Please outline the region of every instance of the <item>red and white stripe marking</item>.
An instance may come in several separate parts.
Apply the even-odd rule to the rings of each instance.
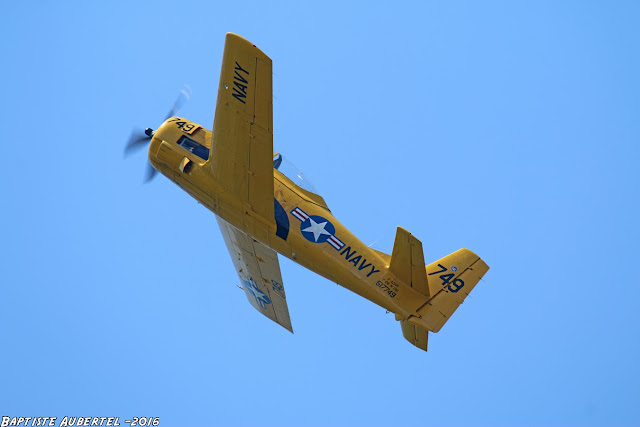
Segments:
[[[333,235],[328,238],[327,242],[331,245],[337,250],[340,250],[344,245],[344,243],[342,242]]]
[[[300,208],[296,207],[291,213],[298,219],[303,222],[310,217],[303,211]]]

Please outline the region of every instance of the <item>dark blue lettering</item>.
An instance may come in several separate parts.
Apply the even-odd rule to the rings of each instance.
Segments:
[[[246,85],[243,85],[237,82],[234,82],[234,84],[242,93],[246,95],[246,91],[247,87]]]
[[[235,70],[238,70],[243,72],[248,75],[249,73],[248,71],[243,69],[236,60],[235,65],[236,65]]]
[[[380,270],[376,270],[374,266],[371,267],[371,272],[367,274],[367,277],[370,277],[373,273],[380,272]]]
[[[248,81],[238,72],[240,71],[249,76],[249,72],[241,67],[237,61],[235,63],[236,67],[235,68],[235,73],[234,82],[235,86],[233,90],[232,96],[244,104],[247,102],[242,98],[246,98],[246,92]],[[245,84],[239,84],[243,82]]]
[[[248,81],[237,72],[239,71],[235,71],[235,75],[234,80],[240,81],[242,83],[248,84]]]
[[[237,88],[234,87],[233,90],[235,92],[231,95],[235,98],[244,104],[246,104],[245,100],[241,99],[242,98],[246,98],[246,95],[239,92]]]
[[[366,258],[364,258],[360,255],[356,255],[358,253],[349,246],[347,246],[339,253],[345,256],[345,258],[349,263],[353,263],[360,271],[371,267],[371,271],[367,274],[367,277],[370,277],[371,275],[380,271],[375,268],[372,264],[367,262]]]
[[[342,250],[343,251],[339,254],[343,255],[346,253],[345,259],[348,260],[354,255],[355,255],[356,251],[355,250],[351,251],[351,247],[349,246]]]
[[[366,264],[367,260],[363,258],[363,259],[359,267],[358,268],[359,270],[363,270],[365,268],[372,266],[372,264],[371,263],[367,263]]]
[[[347,262],[349,262],[354,264],[354,266],[357,266],[360,261],[361,261],[362,257],[363,256],[357,255],[359,256],[354,257]]]

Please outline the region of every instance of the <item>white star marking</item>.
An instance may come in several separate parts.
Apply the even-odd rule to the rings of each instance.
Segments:
[[[316,241],[317,243],[320,236],[321,235],[330,235],[332,234],[325,230],[325,227],[328,221],[326,221],[322,223],[316,223],[312,218],[308,218],[311,224],[312,225],[307,228],[302,230],[304,232],[310,232],[314,234],[315,243]]]
[[[266,308],[266,304],[271,303],[266,294],[260,290],[252,279],[249,279],[248,285],[247,287],[250,293],[256,298],[256,302],[263,308]]]
[[[257,286],[250,282],[249,287],[250,292],[257,298],[263,300],[266,295],[266,294],[263,293]]]

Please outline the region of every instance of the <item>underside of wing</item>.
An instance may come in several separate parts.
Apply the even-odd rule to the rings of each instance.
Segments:
[[[284,288],[282,281],[277,252],[265,246],[218,217],[217,219],[224,239],[249,302],[260,312],[293,333],[289,315]]]
[[[223,190],[231,193],[249,209],[267,220],[273,220],[274,211],[273,198],[274,188],[273,175],[272,60],[249,41],[235,34],[229,33],[226,36],[212,135],[212,151],[208,165],[215,180],[222,186]]]

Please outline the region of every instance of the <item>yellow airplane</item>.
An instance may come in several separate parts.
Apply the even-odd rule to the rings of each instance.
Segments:
[[[415,346],[426,351],[428,332],[438,332],[488,270],[487,264],[469,249],[461,249],[425,266],[421,241],[399,226],[391,256],[375,250],[364,244],[336,219],[321,196],[298,185],[281,171],[282,155],[273,155],[272,60],[252,43],[230,32],[226,36],[213,128],[213,132],[182,117],[170,117],[155,131],[147,128],[145,136],[130,139],[128,148],[150,142],[148,156],[153,167],[174,182],[215,214],[226,244],[248,300],[260,312],[293,333],[277,255],[278,253],[394,313],[401,326],[404,337]],[[175,107],[168,116],[174,116]]]

